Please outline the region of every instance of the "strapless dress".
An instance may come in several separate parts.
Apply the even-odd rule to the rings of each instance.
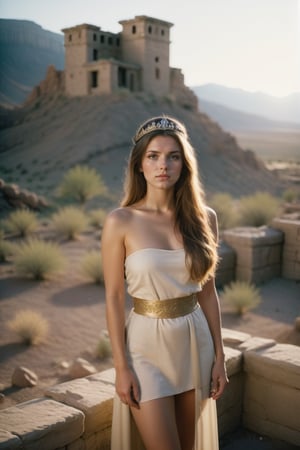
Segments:
[[[205,316],[200,306],[191,313],[180,317],[164,319],[151,318],[131,311],[126,322],[126,345],[128,361],[138,380],[141,396],[139,401],[144,402],[162,397],[174,395],[193,389],[196,393],[196,410],[197,418],[194,450],[218,450],[217,420],[215,402],[209,398],[211,379],[211,371],[214,359],[214,349],[213,342]],[[128,255],[125,261],[125,272],[128,292],[130,296],[148,300],[158,300],[162,301],[173,298],[182,297],[201,291],[201,284],[191,280],[185,263],[185,249],[171,250],[144,248]],[[116,397],[114,403],[112,442],[112,450],[137,450],[144,449],[131,418],[129,407],[125,405]]]

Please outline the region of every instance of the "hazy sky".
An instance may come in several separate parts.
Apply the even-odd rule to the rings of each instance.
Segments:
[[[147,15],[171,22],[175,25],[171,30],[171,66],[181,68],[184,74],[186,85],[193,86],[208,83],[216,83],[231,87],[236,87],[251,91],[261,91],[278,96],[283,96],[296,91],[300,92],[300,0],[181,0],[102,0],[0,0],[0,17],[32,20],[48,30],[58,32],[63,28],[83,23],[88,23],[99,26],[105,31],[118,32],[122,30],[118,20],[130,19],[137,15]]]

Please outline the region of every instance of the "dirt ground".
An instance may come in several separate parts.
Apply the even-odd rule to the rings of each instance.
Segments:
[[[0,270],[0,391],[5,396],[0,403],[0,410],[18,403],[42,396],[46,387],[68,380],[67,370],[63,367],[62,362],[71,362],[79,356],[86,359],[96,367],[98,371],[113,366],[110,358],[101,361],[96,355],[96,348],[101,332],[106,329],[105,310],[105,294],[103,286],[90,283],[80,271],[80,263],[85,253],[91,249],[100,249],[100,231],[89,230],[76,241],[61,242],[61,247],[68,261],[67,267],[63,273],[50,280],[39,282],[27,279],[22,279],[15,274],[11,263],[1,263]],[[240,317],[221,305],[223,327],[247,332],[255,336],[274,338],[279,341],[300,345],[300,333],[295,330],[294,325],[295,316],[300,316],[300,284],[294,281],[277,278],[259,287],[263,301],[256,309]],[[33,309],[44,315],[49,322],[50,332],[45,342],[37,346],[27,346],[21,343],[16,335],[7,328],[7,323],[17,312],[26,309]],[[37,387],[21,389],[11,386],[11,376],[16,366],[24,366],[36,372],[39,379]],[[50,238],[48,229],[39,229],[39,235]],[[131,309],[128,298],[127,310]]]

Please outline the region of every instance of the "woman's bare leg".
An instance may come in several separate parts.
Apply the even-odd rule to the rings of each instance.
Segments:
[[[147,450],[181,450],[176,421],[174,397],[169,396],[141,403],[140,404],[140,409],[130,408],[142,439]]]
[[[175,411],[177,426],[178,433],[181,446],[181,450],[192,450],[194,445],[195,433],[195,390],[189,390],[191,391],[184,392],[175,396]]]

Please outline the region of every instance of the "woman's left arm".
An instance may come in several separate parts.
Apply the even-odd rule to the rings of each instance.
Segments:
[[[198,300],[200,305],[207,320],[210,331],[213,339],[215,352],[215,360],[212,372],[211,397],[216,400],[220,397],[229,381],[226,372],[224,351],[221,330],[221,317],[219,300],[215,285],[214,279],[210,279],[203,287],[202,291],[198,292]],[[218,231],[216,215],[213,210],[209,210],[210,223],[217,240],[218,238]]]
[[[198,293],[198,301],[207,320],[214,344],[215,354],[215,360],[212,371],[211,397],[216,400],[221,396],[228,382],[227,373],[226,375],[225,359],[221,331],[221,322],[219,301],[215,286],[214,280],[210,279],[204,286],[202,291]]]

